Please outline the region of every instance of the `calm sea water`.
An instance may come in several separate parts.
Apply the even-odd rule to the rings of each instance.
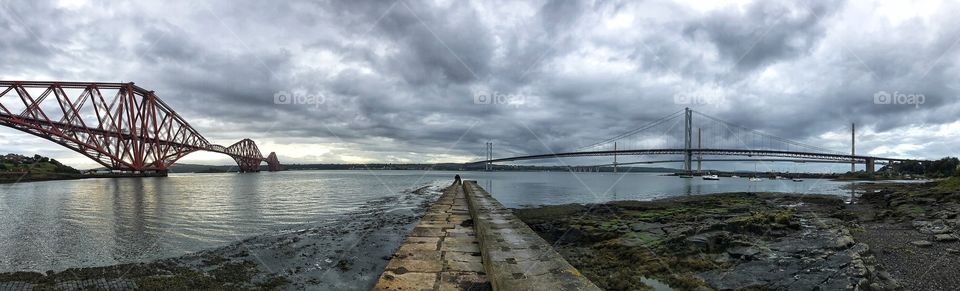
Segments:
[[[449,184],[455,172],[391,171],[288,171],[247,174],[174,174],[165,178],[96,179],[0,184],[0,272],[27,270],[40,271],[141,261],[173,256],[228,244],[250,236],[333,222],[350,212],[370,206],[369,202],[429,185],[440,186]],[[845,183],[814,179],[797,182],[786,180],[768,180],[753,182],[743,179],[723,179],[719,181],[680,178],[643,173],[465,172],[460,174],[466,179],[475,179],[505,205],[511,207],[572,203],[589,203],[616,200],[647,200],[670,196],[739,191],[769,191],[850,195],[842,187]],[[400,207],[376,204],[380,207]]]

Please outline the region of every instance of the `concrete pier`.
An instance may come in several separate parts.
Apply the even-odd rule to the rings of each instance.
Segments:
[[[393,256],[378,281],[373,290],[490,290],[490,284],[486,277],[480,251],[480,245],[476,237],[462,185],[457,183],[445,189],[439,199],[430,207],[425,215]]]
[[[571,265],[545,241],[482,188],[474,181],[464,181],[463,184],[455,184],[447,188],[408,237],[406,241],[391,259],[373,290],[600,290]]]

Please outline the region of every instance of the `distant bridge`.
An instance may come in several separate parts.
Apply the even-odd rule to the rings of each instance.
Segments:
[[[279,170],[281,166],[275,153],[263,156],[255,143],[249,139],[243,139],[229,146],[212,144],[152,92],[139,87],[131,83],[61,82],[53,81],[0,81],[0,125],[7,126],[54,142],[81,154],[112,170],[139,172],[166,172],[171,165],[184,156],[195,151],[207,151],[225,154],[237,161],[240,172],[259,172],[261,162],[266,162],[270,171]]]
[[[666,163],[680,162],[684,165],[684,171],[690,172],[694,170],[692,164],[696,161],[699,169],[701,161],[738,162],[747,161],[811,163],[849,163],[854,170],[853,164],[865,164],[867,172],[872,174],[876,164],[887,164],[912,160],[908,159],[880,157],[842,153],[770,135],[729,123],[687,108],[620,135],[573,150],[554,153],[515,156],[503,158],[493,158],[492,145],[487,143],[487,159],[470,163],[474,164],[485,163],[489,170],[493,163],[516,161],[555,159],[574,157],[613,156],[615,161],[611,164],[595,165],[593,167],[641,164]],[[660,144],[670,142],[669,134],[682,116],[684,123],[681,145],[677,147],[629,148],[618,147],[618,143],[622,145],[652,144],[648,140],[661,140]],[[616,157],[627,156],[652,156],[665,155],[682,156],[682,159],[659,160],[618,163]],[[659,131],[669,124],[671,120],[676,122],[654,138],[642,134]],[[705,126],[709,130],[708,147],[704,147],[702,130]],[[750,158],[703,158],[703,156],[737,156]],[[695,116],[706,122],[700,123],[694,136]]]

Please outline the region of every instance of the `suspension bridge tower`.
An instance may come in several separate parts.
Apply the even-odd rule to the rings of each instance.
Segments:
[[[692,131],[692,113],[693,111],[689,108],[685,108],[685,118],[684,141],[684,171],[689,175],[692,171]]]

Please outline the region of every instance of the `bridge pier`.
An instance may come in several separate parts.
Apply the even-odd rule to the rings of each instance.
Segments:
[[[689,108],[685,108],[685,116],[684,151],[684,168],[685,172],[690,173],[692,172],[692,110]]]
[[[871,157],[867,157],[865,161],[866,168],[866,172],[870,177],[874,176],[875,170],[875,159]]]

